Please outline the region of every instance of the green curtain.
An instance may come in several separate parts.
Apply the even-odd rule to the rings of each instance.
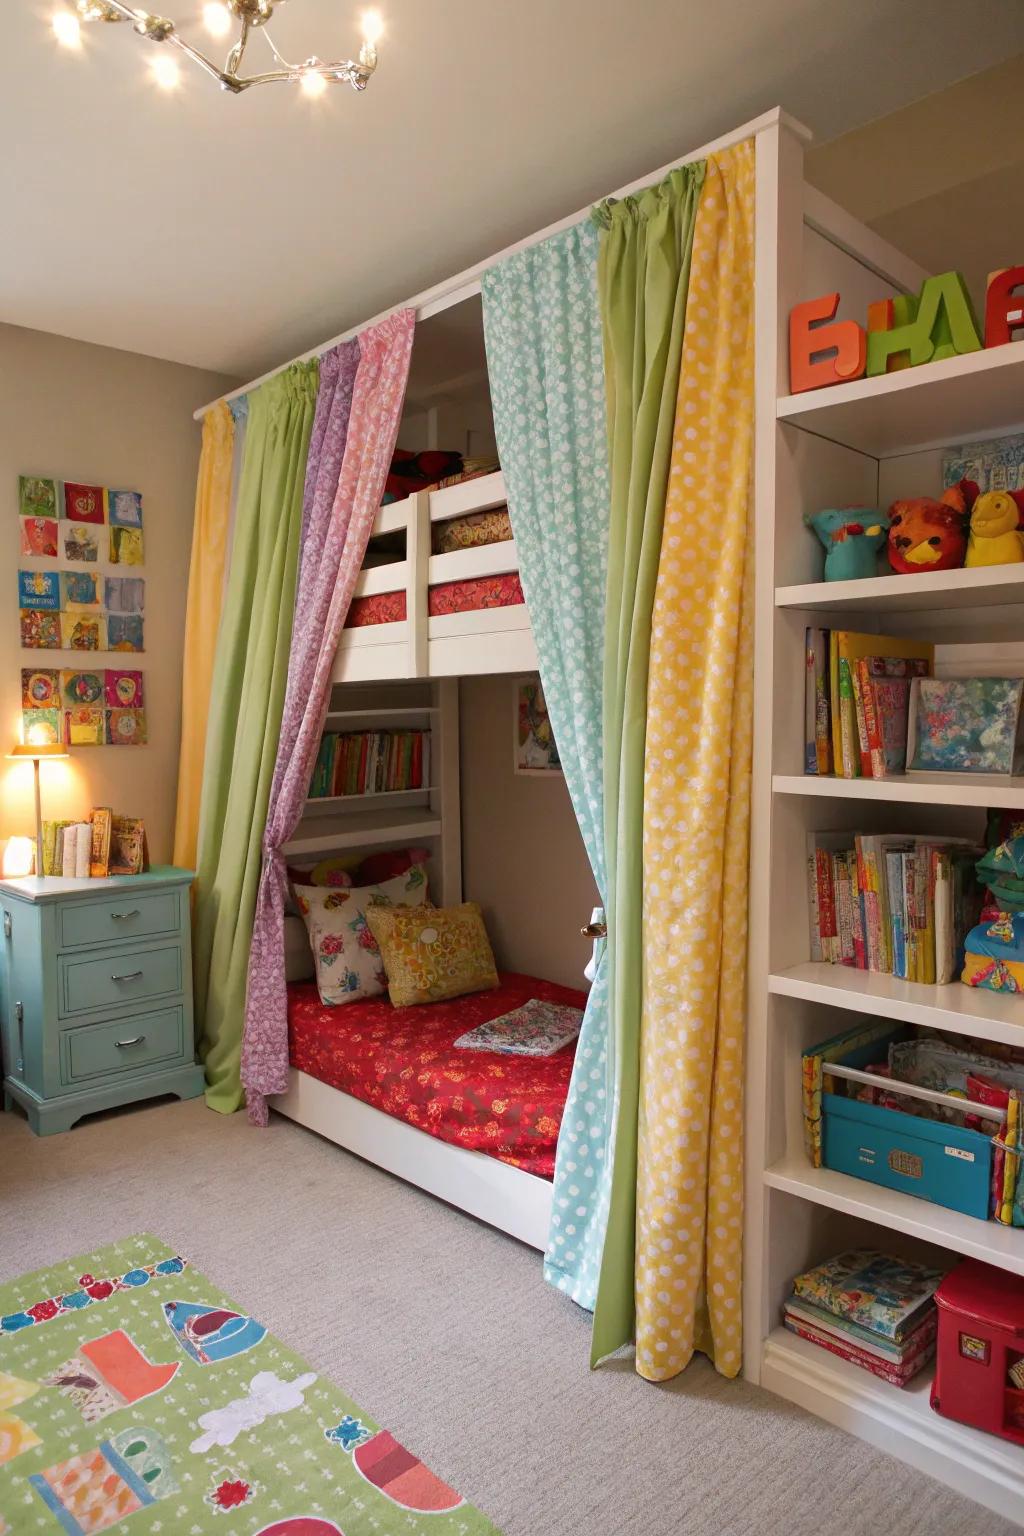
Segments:
[[[660,552],[678,388],[694,227],[705,162],[675,169],[662,183],[630,198],[602,203],[593,214],[602,230],[597,285],[603,320],[611,494],[604,669],[605,840],[608,893],[607,912],[612,1030],[610,1072],[616,1121],[609,1211],[594,1318],[591,1360],[595,1363],[633,1339],[635,1211],[642,991],[643,787],[651,619]]]
[[[230,1113],[241,1106],[240,1057],[248,961],[270,787],[278,748],[290,650],[305,472],[318,386],[316,361],[289,367],[250,394],[247,432],[238,494],[229,577],[217,643],[203,775],[194,917],[194,980],[200,1052],[207,1071],[207,1103],[216,1110]]]

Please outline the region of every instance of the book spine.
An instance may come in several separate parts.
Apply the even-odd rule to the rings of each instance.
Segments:
[[[885,762],[878,703],[878,697],[870,661],[863,657],[858,664],[871,777],[881,778],[885,776]]]
[[[805,718],[804,769],[805,774],[817,775],[819,771],[817,749],[817,715],[815,629],[808,627],[805,631]]]
[[[841,776],[848,779],[859,777],[859,747],[850,666],[846,657],[840,654],[839,661],[839,702],[840,726]]]
[[[836,776],[841,776],[842,753],[841,718],[839,684],[839,649],[840,631],[829,631],[829,676],[830,726],[832,753],[832,771]]]
[[[872,777],[872,766],[866,718],[860,663],[851,664],[851,684],[852,688],[857,742],[859,772],[862,777]]]
[[[826,959],[822,937],[818,891],[817,856],[813,834],[808,834],[806,863],[807,875],[810,957],[812,962],[821,962]]]
[[[786,1319],[786,1327],[795,1333],[838,1357],[848,1361],[895,1386],[902,1387],[927,1363],[931,1356],[932,1350],[925,1351],[914,1361],[911,1369],[895,1370],[883,1362],[851,1346],[845,1346],[837,1341],[814,1336],[810,1330]]]
[[[907,973],[907,964],[904,889],[904,855],[894,850],[885,855],[892,957],[892,975],[905,980]]]
[[[74,824],[69,824],[62,829],[61,838],[61,873],[63,878],[74,878],[76,871],[76,842],[78,834],[78,827]]]
[[[815,736],[818,774],[823,775],[831,774],[833,770],[829,669],[830,630],[815,630]]]
[[[841,964],[854,966],[853,921],[853,896],[849,873],[849,868],[845,849],[832,855],[833,888],[836,893],[838,938]]]
[[[827,850],[819,847],[816,850],[816,862],[818,893],[818,907],[823,957],[831,963],[836,963],[839,957],[838,948],[835,904],[831,876],[831,863]]]

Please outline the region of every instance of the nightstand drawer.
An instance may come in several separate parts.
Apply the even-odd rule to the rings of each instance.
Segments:
[[[59,1013],[63,1016],[124,1004],[137,1004],[146,999],[182,991],[182,949],[178,943],[159,947],[134,948],[97,957],[61,955],[59,963],[60,967]]]
[[[179,891],[175,888],[157,893],[136,895],[130,891],[96,900],[64,902],[58,909],[58,947],[62,949],[90,945],[107,944],[130,939],[177,932],[180,926]]]
[[[181,1056],[183,1051],[183,1011],[180,1006],[152,1013],[134,1015],[112,1023],[86,1025],[62,1032],[61,1051],[62,1075],[67,1082],[79,1082],[85,1079],[131,1071]]]

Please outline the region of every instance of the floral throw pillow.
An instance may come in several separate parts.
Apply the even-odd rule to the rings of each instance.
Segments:
[[[440,1001],[479,991],[497,988],[499,983],[492,951],[478,904],[469,902],[456,907],[420,910],[410,907],[368,908],[367,920],[380,946],[392,1003],[397,1007]]]
[[[417,907],[428,903],[427,875],[423,865],[414,865],[399,877],[375,885],[347,888],[295,885],[294,894],[308,931],[316,969],[316,980],[322,1003],[336,1005],[383,994],[388,984],[378,944],[369,926],[366,914],[371,907]]]

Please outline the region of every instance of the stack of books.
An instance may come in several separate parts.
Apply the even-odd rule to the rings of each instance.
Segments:
[[[932,676],[935,648],[930,644],[884,635],[810,628],[806,632],[805,715],[805,773],[817,775],[883,778],[906,772],[910,684],[914,676]]]
[[[901,979],[932,984],[952,982],[963,967],[964,939],[979,919],[983,898],[974,867],[984,850],[967,839],[893,835],[871,836],[845,832],[811,832],[806,836],[811,959],[889,974]]]
[[[938,1314],[933,1295],[942,1278],[942,1272],[872,1250],[847,1251],[797,1277],[784,1310],[785,1327],[801,1337],[899,1387],[903,1387],[934,1358]]]
[[[323,736],[310,787],[309,798],[371,795],[430,787],[430,763],[431,731],[422,729],[366,732],[328,733]]]

